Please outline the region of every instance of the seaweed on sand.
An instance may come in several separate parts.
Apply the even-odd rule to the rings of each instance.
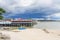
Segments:
[[[46,29],[43,29],[44,32],[48,33],[50,32]]]

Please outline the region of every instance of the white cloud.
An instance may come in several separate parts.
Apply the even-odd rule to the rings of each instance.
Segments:
[[[5,4],[5,7],[10,8],[9,10],[12,10],[16,8],[17,7],[22,7],[26,8],[27,7],[31,7],[31,5],[35,6],[32,4],[38,5],[39,4],[40,6],[40,3],[42,7],[42,4],[46,6],[47,5],[49,5],[53,2],[50,0],[12,0],[14,1],[10,0],[9,1],[7,0],[3,1],[5,0],[0,0],[0,4],[4,6]]]
[[[56,13],[49,16],[50,17],[55,18],[55,17],[59,18],[58,17],[60,18],[60,13]]]
[[[35,1],[33,0],[20,0],[22,1],[18,2],[18,5],[21,5],[23,7],[32,5]]]
[[[60,17],[60,13],[57,13],[52,16],[59,17]]]
[[[6,8],[5,9],[9,12],[13,12],[8,15],[9,16],[13,16],[17,14],[26,12],[26,10],[32,11],[30,10],[34,9],[38,9],[36,10],[41,11],[40,8],[45,8],[41,10],[43,11],[41,12],[52,13],[53,13],[53,11],[57,12],[56,11],[58,12],[60,9],[60,1],[58,0],[0,0],[0,7]]]
[[[48,14],[47,19],[52,20],[60,20],[60,13],[56,13],[54,14],[49,15]]]
[[[38,0],[38,4],[41,6],[51,6],[53,2],[52,0]]]

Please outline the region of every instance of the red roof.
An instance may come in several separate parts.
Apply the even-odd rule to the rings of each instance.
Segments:
[[[32,22],[32,20],[14,20],[11,22]]]

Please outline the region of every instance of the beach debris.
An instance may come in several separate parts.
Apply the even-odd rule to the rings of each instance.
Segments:
[[[5,30],[9,31],[10,29],[10,27],[2,27],[1,30]]]
[[[57,35],[60,36],[60,34]]]
[[[15,30],[12,31],[15,32],[19,32],[21,31]]]
[[[50,32],[46,29],[43,29],[44,32],[48,33]]]
[[[0,40],[10,40],[10,37],[6,35],[3,35],[1,32],[0,35]]]

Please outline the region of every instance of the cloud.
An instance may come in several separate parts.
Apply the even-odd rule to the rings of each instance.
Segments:
[[[60,20],[60,13],[55,13],[47,16],[48,18],[46,19],[53,20]]]
[[[9,15],[4,17],[16,16],[14,15],[19,14],[26,14],[27,12],[30,13],[30,12],[33,13],[40,13],[45,15],[45,14],[49,16],[49,15],[60,12],[60,1],[58,0],[0,0],[0,7],[3,7],[7,12],[8,14]]]

